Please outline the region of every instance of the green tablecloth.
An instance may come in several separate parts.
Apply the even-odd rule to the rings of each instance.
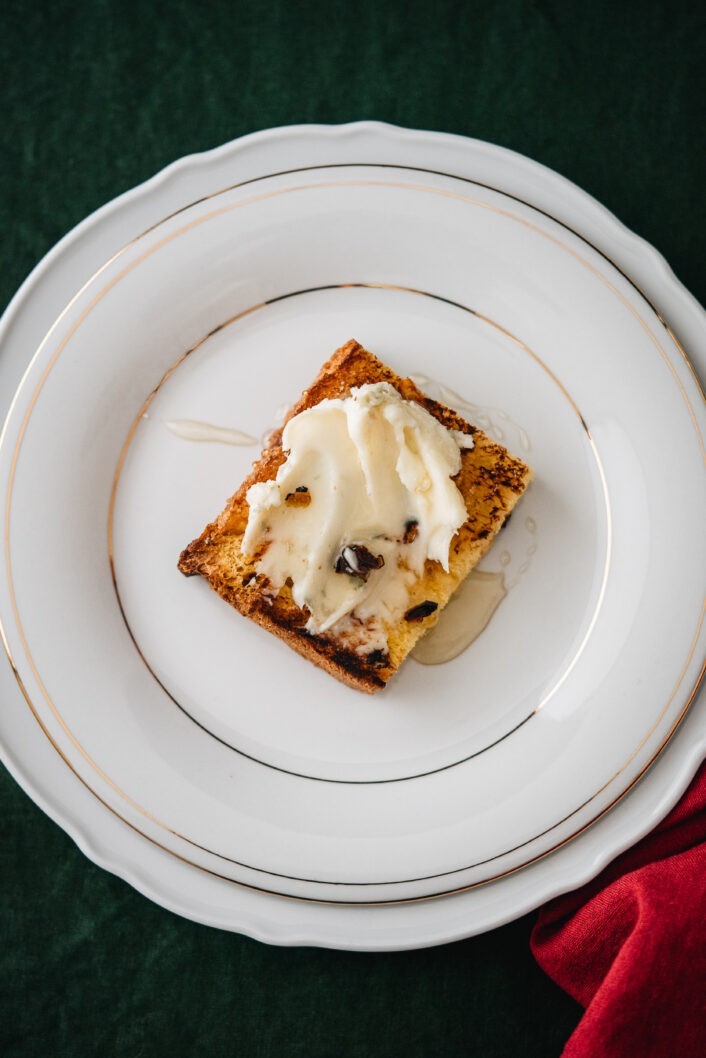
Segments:
[[[695,3],[580,3],[573,0],[486,2],[270,3],[180,0],[144,3],[92,0],[22,3],[7,0],[0,13],[0,54],[2,115],[0,185],[1,246],[0,303],[4,304],[40,256],[87,213],[180,156],[271,125],[376,118],[404,125],[469,134],[514,148],[560,171],[590,192],[664,253],[681,279],[703,300],[705,279],[704,7]],[[246,1056],[540,1056],[558,1055],[581,1010],[543,976],[527,951],[532,917],[476,939],[434,950],[403,954],[361,955],[303,949],[281,950],[179,920],[91,864],[2,771],[0,778],[1,945],[0,950],[0,1053],[5,1055]]]

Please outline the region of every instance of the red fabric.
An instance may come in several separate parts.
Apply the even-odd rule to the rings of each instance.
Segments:
[[[559,897],[542,908],[532,936],[532,950],[539,964],[552,979],[586,1008],[583,1018],[564,1049],[562,1058],[706,1058],[706,763],[678,805],[653,832],[611,864],[597,879],[575,892]]]

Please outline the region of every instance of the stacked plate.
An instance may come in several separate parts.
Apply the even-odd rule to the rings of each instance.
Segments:
[[[696,698],[704,661],[705,408],[695,371],[704,369],[704,314],[652,250],[571,183],[518,155],[477,141],[366,124],[267,131],[179,163],[84,221],[37,267],[6,312],[1,339],[2,394],[17,387],[0,446],[0,490],[5,508],[5,574],[0,580],[0,620],[10,665],[3,666],[1,732],[5,762],[26,790],[96,860],[160,903],[197,920],[276,942],[372,949],[434,944],[490,928],[587,879],[664,815],[688,782],[706,750],[706,700]],[[175,569],[179,551],[216,514],[258,454],[260,441],[335,348],[352,336],[531,463],[536,480],[482,566],[501,598],[488,626],[462,654],[443,665],[408,663],[386,691],[370,699],[336,683],[230,610],[202,583],[185,581]],[[180,419],[228,426],[240,445],[190,443],[172,428]]]

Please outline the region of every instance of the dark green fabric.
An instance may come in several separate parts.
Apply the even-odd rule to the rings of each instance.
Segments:
[[[6,2],[0,10],[0,220],[2,235],[0,301],[3,305],[40,255],[87,213],[185,153],[206,149],[244,133],[279,124],[376,118],[404,125],[465,133],[512,147],[555,168],[588,190],[663,252],[679,276],[703,301],[705,292],[704,5],[690,2],[588,3],[572,0],[454,3],[450,0],[364,3],[234,2],[80,0],[26,3]],[[3,773],[0,777],[1,946],[0,951],[0,1053],[9,1056],[323,1056],[558,1056],[581,1010],[542,975],[527,951],[531,917],[480,938],[431,951],[373,956],[310,950],[280,950],[191,924],[163,911],[91,864]]]

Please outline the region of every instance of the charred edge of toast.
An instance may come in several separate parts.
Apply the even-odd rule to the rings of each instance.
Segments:
[[[281,595],[271,598],[256,589],[250,591],[240,577],[226,578],[212,558],[218,554],[219,540],[244,533],[248,517],[247,491],[254,483],[273,479],[286,457],[281,444],[283,428],[292,417],[326,399],[349,396],[353,387],[372,382],[390,382],[404,399],[416,401],[447,428],[472,435],[476,442],[474,449],[461,451],[462,467],[455,480],[467,503],[476,483],[481,483],[494,504],[484,517],[491,525],[479,525],[477,516],[471,508],[468,519],[460,529],[452,545],[456,551],[470,544],[481,545],[480,558],[489,548],[503,521],[497,517],[511,510],[532,476],[529,468],[452,410],[423,394],[411,379],[400,377],[355,341],[351,339],[324,364],[315,380],[288,412],[284,424],[270,435],[268,443],[248,476],[228,502],[222,512],[181,554],[177,567],[185,576],[200,575],[207,579],[213,589],[240,612],[287,642],[289,646],[347,684],[370,693],[382,687],[397,669],[384,654],[381,658],[365,658],[329,639],[307,633],[304,628],[308,616],[291,599]]]
[[[390,665],[389,656],[381,651],[376,651],[364,658],[327,637],[309,633],[305,628],[308,615],[297,606],[288,593],[271,597],[263,593],[253,579],[252,586],[235,586],[209,571],[209,563],[201,560],[199,564],[194,563],[186,575],[202,574],[216,592],[243,615],[275,635],[302,656],[311,661],[313,651],[318,666],[353,688],[371,694],[382,688],[395,671]]]

